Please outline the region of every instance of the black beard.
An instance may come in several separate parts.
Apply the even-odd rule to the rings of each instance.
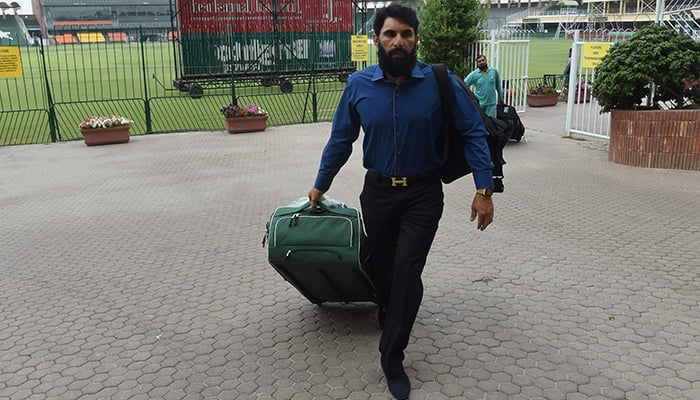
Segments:
[[[488,69],[488,66],[486,65],[482,67],[479,67],[480,70],[485,71]]]
[[[393,49],[387,53],[381,45],[378,48],[378,58],[381,69],[389,76],[405,78],[410,76],[412,70],[416,64],[417,60],[417,50],[415,47],[410,54],[404,49],[400,48]],[[403,54],[403,57],[393,57],[397,54]]]

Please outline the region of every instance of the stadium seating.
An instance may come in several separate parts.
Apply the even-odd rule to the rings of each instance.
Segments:
[[[107,33],[109,41],[110,42],[114,43],[117,42],[127,42],[127,36],[126,32],[109,32]]]
[[[80,43],[102,43],[106,42],[105,38],[103,34],[99,32],[77,32],[77,36]]]
[[[55,36],[55,39],[57,43],[62,44],[77,44],[78,42],[76,38],[70,33],[62,33],[64,34],[59,34]]]

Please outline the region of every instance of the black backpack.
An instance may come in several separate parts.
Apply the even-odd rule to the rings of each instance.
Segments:
[[[465,158],[463,141],[460,135],[455,131],[453,118],[451,112],[450,79],[445,64],[433,64],[432,66],[439,88],[444,118],[443,134],[441,138],[442,157],[443,161],[441,169],[441,180],[445,183],[450,183],[459,178],[472,172]],[[456,77],[457,81],[479,111],[483,121],[489,134],[487,140],[494,168],[492,172],[494,181],[494,192],[503,192],[503,165],[507,163],[503,158],[503,150],[510,137],[508,123],[490,117],[483,112],[475,95],[462,80]]]
[[[520,141],[524,135],[525,131],[525,128],[514,107],[508,105],[502,104],[497,105],[497,116],[499,120],[504,121],[508,124],[511,131],[509,136],[510,140]]]

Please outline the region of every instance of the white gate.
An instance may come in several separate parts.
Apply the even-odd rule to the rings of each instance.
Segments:
[[[470,61],[475,65],[475,59],[478,54],[486,55],[488,64],[498,70],[501,80],[505,103],[514,106],[518,112],[524,111],[526,102],[529,49],[529,38],[518,38],[496,39],[496,31],[492,31],[489,40],[481,40],[476,42],[473,46],[470,52],[473,56]]]
[[[583,50],[584,44],[580,36],[580,31],[576,30],[574,34],[574,41],[572,47],[572,57],[569,81],[567,91],[567,108],[565,132],[568,137],[574,134],[609,139],[610,131],[610,113],[601,114],[601,108],[596,99],[590,94],[595,81],[595,70],[591,68],[583,68]],[[609,42],[609,37],[605,35],[586,35],[587,41]]]

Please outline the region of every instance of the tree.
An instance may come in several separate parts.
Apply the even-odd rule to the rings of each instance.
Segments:
[[[697,104],[700,99],[698,80],[700,76],[700,44],[687,35],[681,34],[664,25],[649,25],[640,29],[628,40],[614,45],[596,68],[592,94],[602,107],[602,113],[614,109],[632,109],[639,108],[643,98],[649,94],[649,83],[654,84],[654,95],[652,108],[659,108],[657,103],[671,101],[675,103],[675,108],[682,108],[685,100]]]
[[[470,47],[479,39],[480,25],[485,18],[485,12],[480,6],[479,0],[427,0],[424,8],[420,15],[421,25],[419,32],[419,53],[422,60],[428,63],[443,63],[454,72],[463,77],[471,71],[473,63],[471,59],[474,55],[469,53]]]
[[[416,9],[421,7],[425,4],[425,0],[396,0],[391,3],[394,3],[409,7]]]

